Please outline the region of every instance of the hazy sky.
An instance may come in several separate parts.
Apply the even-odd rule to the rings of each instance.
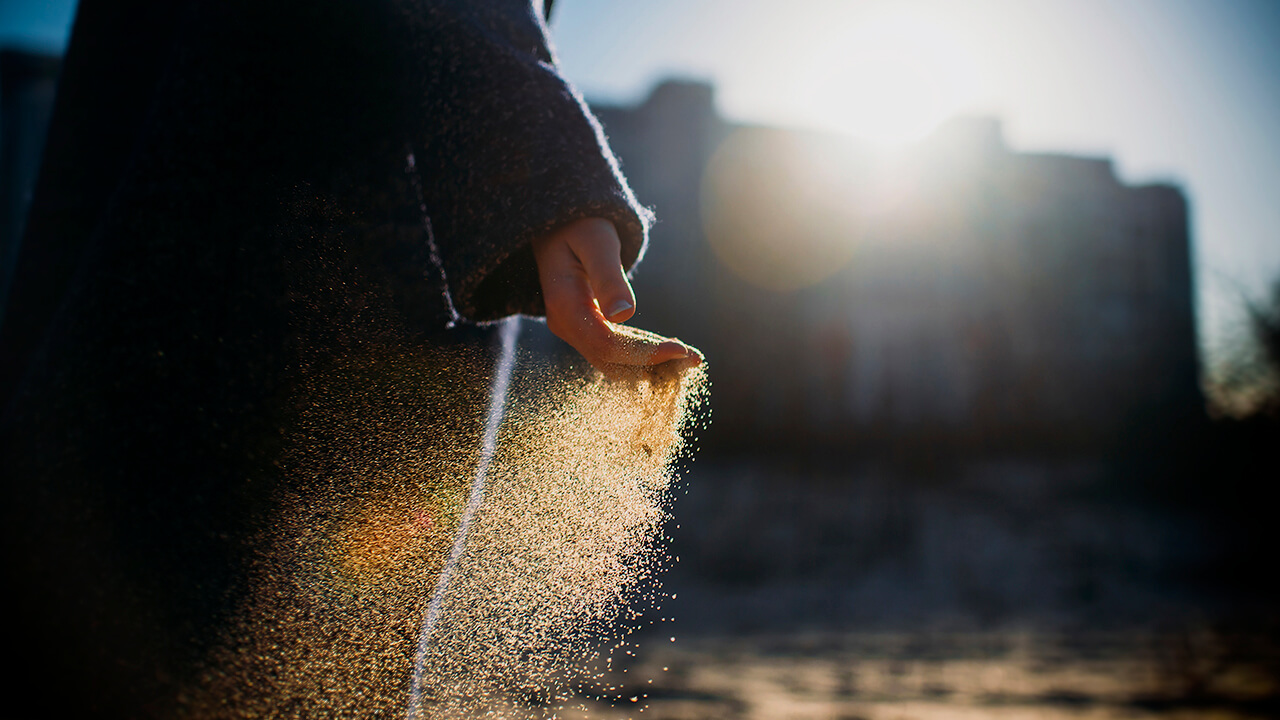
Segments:
[[[1270,0],[832,0],[557,0],[553,32],[564,71],[590,98],[624,102],[641,100],[657,80],[670,76],[706,79],[717,84],[720,111],[734,120],[839,128],[887,146],[917,137],[952,112],[992,114],[1002,118],[1012,148],[1111,156],[1125,181],[1175,180],[1190,198],[1202,327],[1210,340],[1221,337],[1243,292],[1257,299],[1280,273],[1280,40],[1280,2]],[[64,44],[75,0],[0,0],[0,40],[57,50]]]

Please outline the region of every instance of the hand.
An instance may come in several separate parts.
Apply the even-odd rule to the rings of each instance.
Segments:
[[[621,266],[621,244],[613,223],[600,218],[589,218],[573,222],[532,242],[546,309],[547,325],[553,334],[570,344],[595,366],[602,369],[610,365],[647,366],[688,358],[696,365],[703,359],[700,353],[678,341],[619,325],[635,315],[635,296]]]

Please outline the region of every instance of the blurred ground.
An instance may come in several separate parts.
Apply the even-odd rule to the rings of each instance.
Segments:
[[[1220,516],[1183,501],[1158,502],[1104,460],[994,458],[930,466],[867,462],[828,467],[715,458],[690,467],[674,507],[671,552],[680,559],[660,581],[669,597],[647,627],[616,651],[599,688],[579,688],[584,707],[558,717],[681,720],[866,720],[1122,718],[1218,718],[1224,720],[1280,717],[1280,619],[1268,594],[1223,582],[1215,570],[1240,559]],[[1271,574],[1265,557],[1250,556],[1253,576]]]
[[[590,702],[565,718],[651,718],[661,720],[915,720],[980,718],[1054,720],[1061,718],[1215,718],[1223,720],[1276,717],[1280,712],[1280,661],[1275,632],[1203,626],[1125,633],[1006,631],[970,633],[865,633],[708,637],[670,642],[661,637],[641,642],[635,662],[609,676],[619,689],[607,700]]]
[[[1031,624],[1038,627],[1081,626],[1113,630],[1233,614],[1265,602],[1206,578],[1222,563],[1229,540],[1216,519],[1187,504],[1154,502],[1102,460],[1004,457],[918,465],[872,461],[803,467],[791,462],[699,461],[690,469],[674,505],[671,553],[678,557],[665,582],[679,596],[665,605],[683,633],[730,635],[822,629],[911,632],[927,626],[982,630]]]

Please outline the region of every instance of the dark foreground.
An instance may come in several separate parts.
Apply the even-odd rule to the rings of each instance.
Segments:
[[[581,706],[557,717],[680,720],[840,720],[1202,718],[1233,720],[1280,717],[1280,607],[1262,579],[1272,574],[1275,542],[1267,543],[1268,505],[1245,512],[1206,489],[1178,496],[1174,473],[1161,476],[1158,491],[1135,486],[1134,476],[1102,461],[1001,461],[970,463],[923,476],[872,465],[851,466],[825,473],[746,463],[695,463],[674,509],[672,554],[681,557],[662,582],[670,597],[635,642],[615,651],[604,691],[580,688]]]

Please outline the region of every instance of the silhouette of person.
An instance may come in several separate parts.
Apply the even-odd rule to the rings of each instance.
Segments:
[[[428,454],[475,442],[490,363],[487,323],[515,314],[545,316],[549,327],[595,365],[651,365],[699,355],[678,341],[619,329],[637,305],[625,273],[642,255],[650,216],[636,202],[589,111],[556,69],[544,20],[530,3],[517,0],[82,0],[65,62],[43,165],[0,341],[7,553],[12,618],[23,618],[10,646],[27,661],[10,679],[16,704],[99,717],[167,716],[238,597],[255,538],[271,520],[271,497],[289,481],[291,436],[321,387],[342,387],[354,404],[386,402],[403,385],[428,415],[447,418],[450,430],[425,439]]]

